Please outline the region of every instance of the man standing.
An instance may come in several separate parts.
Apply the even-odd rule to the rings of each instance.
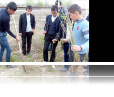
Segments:
[[[61,22],[62,25],[63,23],[66,30],[66,23],[65,25],[64,15],[65,15],[69,16],[67,15],[68,13],[67,9],[66,9],[62,6],[62,2],[59,0],[59,6],[58,5],[58,0],[55,2],[55,5],[59,7],[59,12],[58,15],[59,18]],[[63,46],[64,54],[64,62],[69,62],[69,53],[68,55],[69,47],[69,43],[68,42],[64,42]],[[70,67],[70,65],[64,65],[64,68],[61,68],[58,70],[63,71],[67,71]],[[66,33],[68,32],[64,32],[63,28],[62,31],[62,39],[66,39]]]
[[[17,6],[15,2],[10,2],[7,6],[6,8],[2,8],[0,11],[0,46],[1,44],[0,53],[0,62],[4,62],[2,61],[3,57],[3,55],[5,48],[6,50],[6,62],[10,62],[10,58],[12,49],[11,48],[6,36],[7,36],[7,33],[12,36],[12,37],[16,39],[16,42],[20,41],[19,40],[10,30],[10,22],[9,24],[10,20],[10,15],[14,14],[17,9]],[[14,67],[13,65],[7,65],[7,67],[11,68],[15,68]]]
[[[22,47],[23,55],[26,55],[26,51],[28,55],[31,55],[30,50],[31,50],[31,46],[32,36],[34,33],[33,34],[35,27],[35,18],[33,14],[31,14],[32,8],[31,6],[27,6],[26,9],[26,13],[20,15],[19,24],[19,33],[22,38]],[[27,52],[26,49],[26,39],[27,41]]]
[[[55,60],[55,52],[59,39],[60,39],[61,31],[59,28],[60,26],[60,21],[58,16],[57,15],[58,11],[58,7],[54,5],[51,7],[51,15],[47,15],[46,18],[46,22],[43,33],[45,36],[44,40],[45,40],[44,44],[43,53],[43,58],[45,62],[48,62],[48,48],[50,44],[51,42],[52,44],[53,49],[52,47],[52,53],[50,57],[50,62],[54,62]]]
[[[72,50],[72,51],[76,52],[77,51],[80,56],[80,61],[83,62],[83,61],[88,49],[89,49],[89,22],[83,18],[82,14],[82,10],[80,6],[76,4],[74,4],[70,6],[68,12],[69,10],[70,18],[74,21],[76,21],[74,25],[73,32],[74,37],[75,41],[75,45],[73,45],[71,46]]]

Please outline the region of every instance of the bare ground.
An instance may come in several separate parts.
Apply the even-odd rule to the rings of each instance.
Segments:
[[[72,83],[77,82],[84,82],[86,81],[82,78],[69,78],[69,75],[65,72],[60,72],[59,69],[60,68],[64,67],[61,65],[57,65],[56,68],[53,69],[50,65],[46,65],[42,67],[39,65],[26,65],[26,68],[27,72],[24,71],[23,66],[19,65],[15,66],[15,68],[11,68],[13,69],[8,68],[5,66],[1,65],[0,68],[0,76],[3,76],[1,77],[0,78],[0,82],[8,82],[6,81],[11,82],[13,81],[16,82],[14,81],[19,82],[47,82],[51,83],[56,82],[74,82]],[[80,74],[81,73],[77,72],[76,75],[80,76]],[[86,70],[84,69],[81,71],[83,72]],[[86,80],[88,83],[88,78]],[[35,76],[39,76],[40,77],[35,77]],[[28,76],[30,77],[25,77]],[[13,77],[14,76],[16,77]]]

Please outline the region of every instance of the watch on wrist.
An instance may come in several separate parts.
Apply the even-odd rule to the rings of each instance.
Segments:
[[[80,45],[81,49],[82,51],[82,47]]]

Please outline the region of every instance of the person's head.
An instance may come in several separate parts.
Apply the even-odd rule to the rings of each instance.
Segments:
[[[8,4],[6,8],[9,14],[10,15],[14,14],[17,9],[17,6],[15,2],[12,2],[8,3]]]
[[[70,17],[73,21],[75,21],[81,18],[82,16],[82,10],[80,6],[76,4],[74,4],[70,6],[68,10]]]
[[[62,6],[62,2],[59,0],[59,10]],[[58,6],[58,0],[56,0],[55,5]]]
[[[32,10],[32,7],[31,6],[27,6],[26,9],[26,13],[27,15],[31,14]]]
[[[58,7],[55,5],[54,4],[51,8],[51,13],[53,17],[56,17],[58,12]]]

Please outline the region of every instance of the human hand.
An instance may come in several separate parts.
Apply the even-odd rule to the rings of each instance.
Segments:
[[[16,36],[16,42],[18,43],[20,41]]]
[[[74,45],[73,44],[72,49],[74,52],[79,51],[81,50],[81,46]]]
[[[61,40],[62,43],[67,43],[68,42],[67,39],[63,38]]]
[[[19,33],[20,36],[22,36],[22,33]]]
[[[43,34],[46,34],[47,32],[48,31],[43,31]]]
[[[57,42],[57,39],[53,39],[52,42],[55,43]]]
[[[32,29],[31,32],[34,32],[34,29]]]

